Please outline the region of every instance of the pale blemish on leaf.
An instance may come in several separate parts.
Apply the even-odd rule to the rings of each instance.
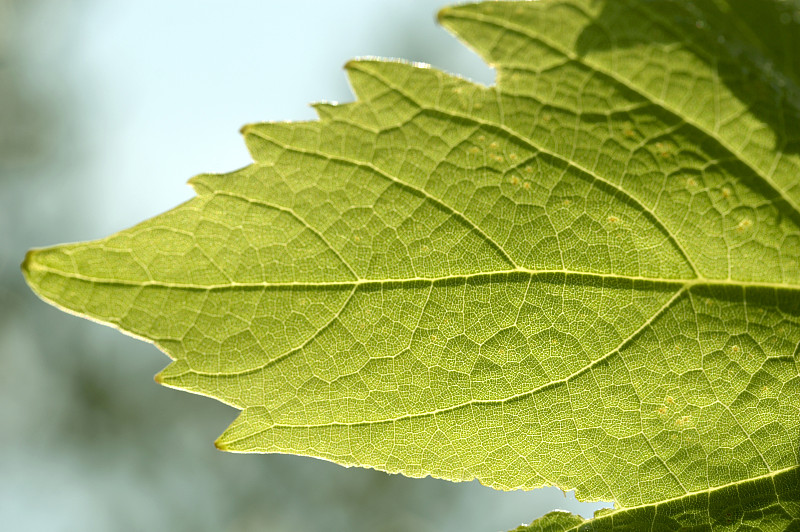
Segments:
[[[739,232],[743,232],[748,229],[752,226],[752,222],[753,221],[748,218],[744,218],[737,224],[736,229]]]

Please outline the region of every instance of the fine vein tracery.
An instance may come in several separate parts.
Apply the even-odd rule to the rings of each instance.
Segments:
[[[561,54],[567,59],[575,61],[636,93],[644,99],[653,103],[716,142],[738,160],[745,162],[755,175],[759,176],[765,184],[772,188],[793,211],[796,215],[800,215],[800,205],[797,204],[760,169],[751,163],[728,144],[718,135],[670,107],[666,101],[657,99],[613,72],[589,61],[580,55],[566,50],[541,34],[532,35],[526,28],[519,26],[506,19],[501,27],[497,21],[490,18],[467,12],[456,12],[448,16],[473,18],[483,23],[500,27],[504,30],[519,32],[527,38],[538,42]],[[664,22],[658,21],[659,26]],[[588,14],[584,13],[588,19]]]
[[[751,78],[721,72],[716,48],[697,49],[697,19],[663,18],[661,10],[686,7],[671,1],[546,0],[523,3],[491,2],[445,10],[439,19],[497,67],[498,85],[487,87],[419,65],[369,60],[350,62],[346,67],[357,100],[350,105],[318,104],[318,122],[252,124],[241,130],[255,163],[226,175],[201,174],[191,181],[198,195],[184,205],[106,239],[30,252],[22,268],[37,293],[60,307],[154,342],[173,359],[156,379],[162,384],[215,398],[242,411],[217,442],[230,451],[295,453],[417,477],[430,475],[512,489],[553,484],[592,499],[614,499],[620,509],[644,509],[651,516],[682,506],[708,514],[712,494],[788,479],[797,468],[800,431],[800,209],[792,172],[800,166],[798,154],[773,148],[791,141],[738,86]],[[795,501],[800,495],[776,484],[767,489]],[[638,23],[616,28],[621,15],[637,16]],[[794,21],[776,30],[789,42]],[[752,46],[741,38],[730,46]]]

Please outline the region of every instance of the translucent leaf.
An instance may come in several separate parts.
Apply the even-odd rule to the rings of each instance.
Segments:
[[[800,9],[795,1],[547,0],[528,3],[489,2],[446,9],[439,19],[497,68],[498,85],[487,88],[422,65],[370,60],[347,64],[356,103],[318,106],[319,122],[254,124],[242,129],[255,164],[228,175],[201,175],[190,181],[199,195],[176,209],[102,240],[32,251],[22,267],[38,295],[65,309],[153,342],[174,360],[156,379],[163,384],[216,398],[243,411],[216,444],[230,451],[294,453],[415,476],[473,479],[504,490],[552,485],[575,490],[579,498],[616,501],[618,511],[585,524],[558,513],[537,530],[639,528],[644,521],[727,530],[717,494],[728,494],[734,518],[766,531],[798,523],[798,450],[800,438],[800,44]]]

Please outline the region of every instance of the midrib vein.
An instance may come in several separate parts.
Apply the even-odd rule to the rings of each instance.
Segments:
[[[551,276],[558,275],[591,279],[643,283],[689,289],[693,287],[708,286],[773,289],[777,290],[800,291],[800,284],[760,281],[743,281],[731,279],[679,278],[674,279],[556,269],[543,269],[539,270],[520,268],[505,270],[477,272],[442,276],[328,281],[285,281],[231,282],[203,285],[154,280],[129,280],[100,278],[73,272],[67,272],[33,262],[27,267],[30,272],[38,271],[63,277],[98,284],[143,287],[160,287],[193,290],[222,290],[254,288],[345,288],[390,285],[441,283],[460,280],[465,281],[496,277],[510,277],[522,275],[539,276]]]

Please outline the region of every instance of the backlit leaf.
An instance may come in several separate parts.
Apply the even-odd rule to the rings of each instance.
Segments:
[[[176,209],[102,240],[32,251],[22,267],[35,292],[57,306],[153,342],[174,360],[157,378],[159,383],[216,398],[243,411],[216,444],[230,451],[294,453],[415,476],[479,481],[501,489],[528,489],[549,484],[577,491],[578,498],[616,501],[618,510],[590,521],[553,513],[530,530],[754,529],[777,530],[798,525],[800,417],[800,6],[789,1],[548,0],[528,3],[489,2],[446,9],[439,19],[497,68],[498,84],[488,88],[422,65],[369,60],[346,65],[357,102],[344,105],[318,104],[319,122],[253,124],[242,129],[255,164],[227,175],[201,175],[190,181],[199,195]]]

